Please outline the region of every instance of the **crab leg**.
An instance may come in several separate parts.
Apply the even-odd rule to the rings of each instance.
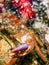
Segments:
[[[39,45],[42,46],[43,46],[43,43],[42,42],[34,32],[34,34],[35,38]]]
[[[36,43],[35,46],[35,47],[38,53],[44,62],[48,61],[47,60],[47,59],[44,55]]]
[[[30,30],[31,34],[32,32],[36,40],[40,46],[43,46],[43,44],[41,40],[39,38],[34,32],[33,30]]]
[[[35,46],[35,47],[38,52],[38,53],[43,60],[44,61],[45,61],[46,63],[47,59],[44,55],[36,43]],[[37,36],[34,32],[33,30],[33,32],[31,31],[33,33],[36,40],[40,46],[43,46],[43,43],[42,42]]]
[[[10,62],[5,65],[13,65],[11,64],[15,63],[16,60],[18,60],[18,58],[11,58]]]
[[[44,55],[36,43],[35,46],[35,47],[38,52],[38,53],[45,63],[47,60],[47,59]],[[33,33],[36,40],[40,46],[43,46],[43,43],[41,41],[34,32],[35,31],[30,30],[31,32],[32,33]]]

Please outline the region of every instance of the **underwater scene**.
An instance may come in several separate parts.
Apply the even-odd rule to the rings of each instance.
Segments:
[[[0,65],[49,65],[49,0],[0,0]]]

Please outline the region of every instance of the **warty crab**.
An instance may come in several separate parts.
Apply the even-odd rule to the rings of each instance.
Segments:
[[[21,43],[21,45],[11,50],[11,53],[15,53],[14,57],[18,58],[19,57],[24,56],[30,53],[31,53],[34,48],[37,50],[38,54],[42,59],[45,63],[47,60],[47,59],[43,53],[38,46],[39,43],[40,46],[43,46],[43,43],[42,42],[34,32],[33,30],[28,29],[26,25],[19,20],[15,15],[8,15],[7,12],[4,16],[3,14],[3,22],[0,23],[1,24],[0,31],[5,30],[9,31],[13,36],[13,37]],[[0,18],[2,18],[2,14],[1,17]],[[6,21],[7,20],[9,21]],[[36,41],[37,41],[37,42],[36,43]],[[38,44],[37,43],[38,41]]]

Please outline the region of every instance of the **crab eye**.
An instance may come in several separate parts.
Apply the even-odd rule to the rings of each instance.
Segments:
[[[22,38],[22,42],[25,42],[27,38],[25,34]]]

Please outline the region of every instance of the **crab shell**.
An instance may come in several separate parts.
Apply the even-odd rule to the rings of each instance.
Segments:
[[[11,61],[7,65],[12,65],[13,62],[15,62],[16,59],[14,58],[20,57],[28,54],[31,53],[33,49],[35,48],[37,51],[39,55],[45,63],[47,61],[47,58],[44,55],[40,49],[37,44],[37,45],[36,40],[40,46],[43,46],[43,44],[40,39],[38,38],[38,36],[34,33],[34,31],[30,30],[27,28],[28,27],[17,18],[15,15],[8,15],[6,14],[5,16],[2,17],[7,19],[8,18],[10,20],[11,23],[14,23],[13,27],[14,26],[14,29],[13,29],[15,31],[16,30],[16,32],[15,33],[11,33],[17,41],[18,40],[21,44],[21,45],[11,50],[12,53],[16,53],[16,55],[14,55],[16,57],[11,59]],[[8,30],[9,31],[9,29],[8,28],[6,29],[6,27],[4,26],[4,29],[3,30]],[[17,26],[18,28],[17,30],[15,26]],[[3,23],[2,23],[3,24]],[[11,62],[12,61],[12,62]]]
[[[24,25],[21,25],[22,27],[24,27],[24,28],[22,28],[22,30],[19,30],[18,33],[15,35],[14,36],[20,43],[23,43],[21,46],[17,47],[17,48],[12,50],[12,52],[18,52],[19,56],[23,56],[29,53],[32,52],[33,49],[35,44],[34,36],[32,35],[32,33],[29,32],[29,31],[26,31],[24,28],[26,27]],[[19,51],[25,50],[23,53],[21,51],[19,55]],[[24,30],[23,29],[24,29]]]

